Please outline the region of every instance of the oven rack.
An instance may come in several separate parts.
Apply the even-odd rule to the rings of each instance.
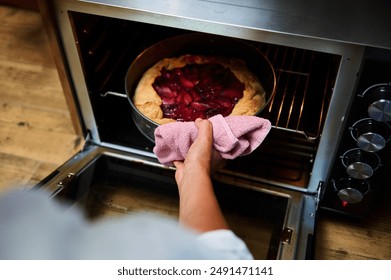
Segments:
[[[275,129],[296,133],[311,142],[317,142],[322,130],[332,93],[340,61],[340,56],[308,50],[251,41],[245,41],[259,49],[269,60],[274,67],[277,81],[276,94],[267,107],[261,112],[260,117],[269,119]],[[128,68],[136,57],[149,46],[163,39],[182,34],[180,30],[145,24],[141,28],[140,23],[123,20],[72,12],[70,18],[77,20],[78,25],[74,25],[74,33],[81,56],[86,61],[82,61],[86,81],[90,95],[95,98],[102,98],[108,95],[112,95],[120,97],[126,97],[125,90],[125,78]],[[143,42],[143,44],[137,44],[133,42]]]

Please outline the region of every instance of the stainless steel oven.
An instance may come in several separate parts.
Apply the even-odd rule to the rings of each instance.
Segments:
[[[260,147],[250,155],[233,160],[213,178],[219,200],[230,225],[237,234],[244,239],[257,259],[303,259],[313,257],[317,211],[321,208],[356,216],[365,216],[385,183],[390,166],[391,58],[391,38],[386,34],[391,28],[386,12],[391,6],[386,0],[367,8],[365,1],[330,2],[323,4],[306,1],[240,1],[226,0],[152,1],[130,0],[104,1],[53,0],[39,2],[69,106],[74,117],[75,127],[85,136],[86,146],[37,186],[51,191],[56,198],[70,200],[82,207],[91,219],[109,215],[127,214],[136,209],[159,212],[177,217],[178,197],[172,169],[160,165],[152,151],[154,145],[141,134],[132,120],[130,105],[126,97],[124,81],[128,67],[139,54],[155,43],[173,36],[192,33],[205,33],[242,40],[257,48],[268,57],[274,68],[277,80],[277,89],[274,98],[260,116],[271,120],[272,130]]]

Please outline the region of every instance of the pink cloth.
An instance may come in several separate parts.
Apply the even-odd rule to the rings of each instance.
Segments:
[[[271,124],[268,120],[254,116],[232,116],[224,117],[220,114],[209,118],[213,126],[213,131],[214,147],[224,159],[233,159],[240,156],[248,155],[261,144],[271,129]],[[174,122],[158,126],[155,132],[155,146],[153,150],[160,162],[167,166],[172,166],[174,160],[183,161],[191,145],[197,137],[198,133],[198,129],[194,122]]]

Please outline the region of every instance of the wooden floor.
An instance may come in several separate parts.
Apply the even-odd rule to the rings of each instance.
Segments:
[[[39,14],[35,12],[12,8],[0,5],[0,173],[0,194],[6,191],[19,186],[29,187],[41,180],[81,148],[82,142],[74,132],[52,56]],[[353,221],[326,213],[320,213],[317,228],[316,259],[391,259],[391,190],[388,195],[383,196],[368,219],[364,221]]]
[[[0,6],[0,168],[1,172],[0,181],[0,192],[17,185],[30,185],[40,180],[79,149],[80,140],[74,133],[60,83],[46,35],[42,26],[40,15],[34,12]]]

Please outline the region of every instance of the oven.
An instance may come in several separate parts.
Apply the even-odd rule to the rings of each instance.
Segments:
[[[178,195],[174,178],[174,169],[162,166],[152,152],[153,144],[139,130],[132,118],[131,107],[125,92],[125,78],[129,66],[143,51],[162,40],[181,35],[196,33],[233,38],[248,43],[266,56],[274,68],[277,84],[275,96],[259,116],[270,120],[273,128],[261,146],[250,155],[232,160],[212,177],[217,196],[230,226],[246,243],[256,259],[304,259],[313,257],[316,219],[319,210],[323,209],[353,216],[365,217],[385,184],[390,167],[391,61],[390,41],[375,28],[391,26],[381,12],[371,24],[377,33],[371,33],[369,25],[356,36],[348,26],[338,28],[338,23],[345,22],[334,15],[336,22],[328,22],[336,33],[330,33],[324,24],[321,9],[313,9],[314,26],[305,21],[305,1],[298,1],[296,5],[275,1],[262,3],[258,1],[156,1],[55,0],[38,1],[76,130],[83,134],[85,147],[35,187],[52,191],[54,198],[70,201],[82,208],[90,219],[128,214],[139,210],[154,211],[178,218]]]

